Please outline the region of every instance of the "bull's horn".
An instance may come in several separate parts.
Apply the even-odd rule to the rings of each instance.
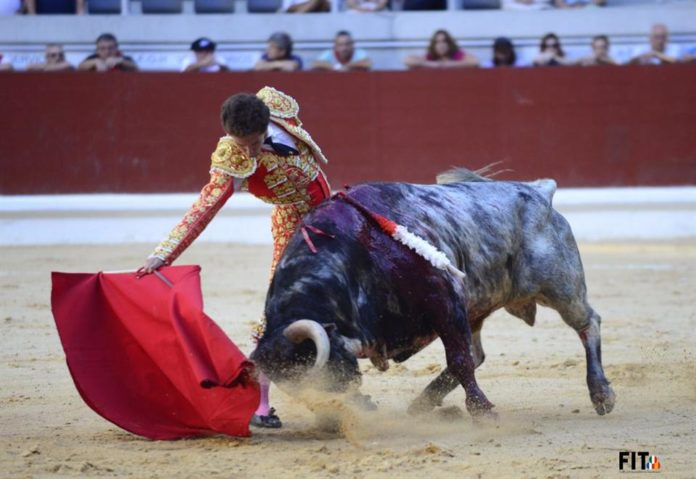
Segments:
[[[316,321],[305,319],[295,321],[286,328],[283,333],[285,337],[293,343],[298,344],[306,339],[311,339],[314,343],[317,351],[317,355],[313,369],[316,370],[323,368],[328,360],[330,352],[330,344],[328,336],[324,328]]]

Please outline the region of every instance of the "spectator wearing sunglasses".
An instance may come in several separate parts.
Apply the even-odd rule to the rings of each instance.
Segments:
[[[534,66],[557,66],[566,65],[569,63],[565,56],[559,37],[553,33],[548,33],[541,38],[539,54],[534,58],[533,63]]]
[[[69,71],[74,70],[74,66],[66,61],[63,46],[58,44],[48,44],[45,49],[45,61],[41,63],[34,63],[27,66],[27,71],[42,71],[46,72]]]

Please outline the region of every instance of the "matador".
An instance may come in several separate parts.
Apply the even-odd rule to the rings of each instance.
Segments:
[[[155,249],[141,269],[144,273],[149,273],[166,264],[171,264],[200,234],[235,191],[247,191],[265,202],[273,204],[272,219],[273,254],[271,270],[272,275],[290,237],[296,229],[304,215],[330,195],[330,188],[320,164],[328,162],[322,151],[302,125],[298,116],[299,106],[295,99],[267,85],[255,95],[242,93],[229,97],[222,105],[221,118],[226,135],[220,139],[211,157],[210,182],[203,187],[199,197],[181,220]],[[268,403],[269,380],[260,374],[261,403],[250,424],[261,427],[281,427],[282,423]],[[263,317],[254,329],[253,336],[258,339],[266,326]]]

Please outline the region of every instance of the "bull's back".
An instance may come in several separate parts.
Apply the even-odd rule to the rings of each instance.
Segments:
[[[357,188],[350,194],[370,208],[409,228],[413,232],[425,238],[445,253],[456,266],[466,273],[466,303],[471,313],[485,315],[533,291],[539,267],[548,267],[556,251],[567,251],[566,242],[574,242],[570,229],[562,216],[552,208],[551,200],[556,187],[554,180],[539,180],[531,183],[486,181],[466,182],[438,185],[417,185],[397,183],[376,183]]]

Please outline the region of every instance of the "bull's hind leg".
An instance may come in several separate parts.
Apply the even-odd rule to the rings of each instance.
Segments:
[[[408,409],[408,413],[413,415],[425,413],[430,411],[437,406],[441,406],[444,398],[460,384],[459,380],[451,371],[449,367],[446,367],[424,390],[410,405]],[[485,358],[485,354],[481,348],[480,329],[472,334],[472,355],[474,362],[474,367],[477,368],[482,364]]]
[[[598,414],[603,415],[612,411],[615,403],[615,394],[606,377],[603,369],[601,357],[601,339],[600,330],[601,318],[584,299],[550,305],[559,312],[565,322],[577,332],[585,349],[587,366],[587,382],[591,400]]]

